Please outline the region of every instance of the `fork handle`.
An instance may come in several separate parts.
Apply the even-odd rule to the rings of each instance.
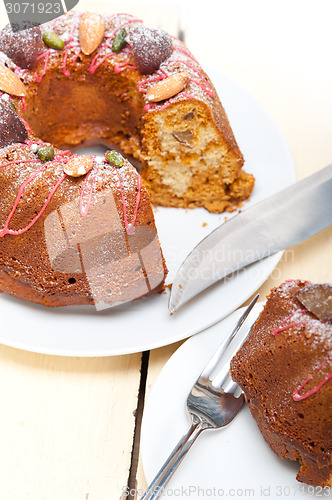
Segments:
[[[159,498],[164,488],[190,449],[191,447],[205,427],[202,426],[202,421],[193,422],[187,432],[179,441],[153,480],[141,500],[154,500]]]

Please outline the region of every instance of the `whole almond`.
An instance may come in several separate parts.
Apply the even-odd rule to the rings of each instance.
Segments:
[[[181,72],[183,73],[178,73],[166,78],[159,82],[149,89],[147,93],[147,97],[150,102],[158,102],[172,97],[180,92],[188,85],[189,77],[187,73]]]
[[[9,94],[20,96],[24,96],[26,93],[26,88],[18,76],[11,70],[5,66],[0,65],[0,90]]]
[[[86,12],[82,17],[80,22],[79,31],[79,39],[82,51],[85,55],[89,55],[98,47],[102,40],[104,36],[105,28],[105,24],[102,18],[99,14]]]
[[[92,169],[93,165],[93,158],[89,156],[85,156],[73,156],[67,163],[64,167],[64,172],[68,175],[74,177],[79,177],[86,174]]]

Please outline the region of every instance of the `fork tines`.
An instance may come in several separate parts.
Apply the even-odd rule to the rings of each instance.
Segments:
[[[228,349],[237,333],[244,323],[258,299],[259,294],[257,294],[241,316],[233,329],[220,345],[216,352],[213,355],[198,379],[209,379],[211,382],[213,387],[225,387],[225,391],[234,393],[238,385],[232,382],[229,374],[229,370],[231,358],[235,354],[234,349],[231,349],[231,356],[227,361],[227,358],[221,369],[214,378],[212,376],[213,372],[224,356],[226,357]],[[239,349],[249,334],[249,330],[236,348]]]

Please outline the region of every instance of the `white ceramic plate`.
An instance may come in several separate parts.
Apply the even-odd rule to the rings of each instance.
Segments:
[[[223,429],[204,432],[198,439],[166,487],[163,498],[188,498],[195,500],[226,497],[277,500],[281,498],[309,499],[315,497],[332,497],[332,491],[301,484],[295,478],[300,466],[295,462],[281,459],[273,453],[263,439],[246,404],[233,421]],[[141,453],[146,480],[150,483],[179,439],[186,431],[189,425],[189,419],[185,409],[186,398],[192,386],[209,359],[225,336],[232,328],[243,311],[240,309],[207,330],[189,339],[178,349],[163,368],[150,393],[143,416],[141,438]],[[258,304],[254,308],[239,335],[246,331],[262,309],[262,305]],[[138,498],[142,496],[139,491]]]
[[[97,356],[116,355],[137,352],[169,344],[188,337],[213,324],[240,306],[265,280],[276,266],[281,256],[281,252],[247,268],[234,277],[216,285],[186,305],[171,317],[168,312],[168,292],[115,308],[97,312],[94,307],[47,308],[22,301],[6,295],[0,296],[0,313],[2,320],[0,342],[14,347],[42,353],[72,356]],[[245,169],[255,175],[256,185],[248,206],[282,189],[295,181],[294,166],[287,146],[279,131],[266,113],[254,99],[228,78],[212,69],[208,69],[230,119],[233,130],[246,160]],[[203,209],[190,210],[157,208],[155,215],[161,243],[169,270],[168,283],[171,283],[181,263],[194,246],[205,236],[225,220],[225,215],[211,214]]]

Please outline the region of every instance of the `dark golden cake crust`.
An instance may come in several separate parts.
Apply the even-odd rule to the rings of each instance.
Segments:
[[[252,415],[256,421],[264,438],[274,452],[282,458],[299,459],[301,466],[297,479],[310,485],[331,486],[332,472],[332,382],[331,378],[332,366],[332,323],[322,323],[300,303],[295,296],[296,292],[310,283],[298,280],[284,283],[271,291],[263,310],[247,340],[231,362],[231,376],[242,388],[246,396]]]

